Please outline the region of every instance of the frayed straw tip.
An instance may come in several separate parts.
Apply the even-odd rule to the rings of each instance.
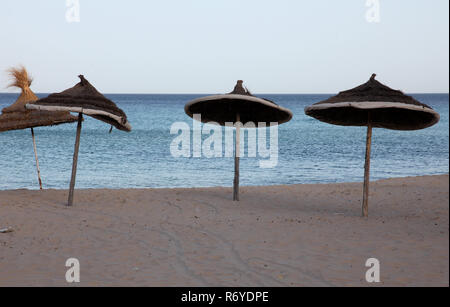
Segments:
[[[27,71],[25,67],[23,66],[19,66],[21,67],[7,69],[7,71],[13,82],[7,87],[18,87],[22,89],[26,88],[31,86],[33,79],[29,76]]]

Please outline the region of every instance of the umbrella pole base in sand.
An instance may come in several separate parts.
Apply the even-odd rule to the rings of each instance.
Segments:
[[[34,152],[35,156],[37,170],[39,186],[41,191],[43,189],[42,182],[40,174],[40,170],[39,163],[38,159],[37,150],[35,139],[34,130],[35,129],[31,128],[31,132],[33,143]]]
[[[73,160],[72,174],[71,179],[70,185],[68,202],[68,206],[72,206],[73,204],[74,192],[76,176],[77,166],[79,148],[82,125],[83,118],[82,113],[79,113],[78,118],[77,131],[75,144]]]
[[[235,174],[233,188],[233,201],[239,201],[239,179],[240,149],[240,116],[241,115],[237,114],[236,121],[236,135],[235,156]]]
[[[370,171],[370,163],[371,149],[372,129],[372,125],[370,121],[370,116],[367,128],[366,150],[365,161],[364,185],[363,190],[363,195],[362,216],[365,218],[369,217],[368,216],[368,207],[369,193]]]

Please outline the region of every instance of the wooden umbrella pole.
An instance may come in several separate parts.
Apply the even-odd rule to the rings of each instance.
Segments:
[[[38,178],[40,189],[41,190],[43,189],[42,184],[42,182],[40,174],[40,170],[39,163],[38,159],[37,150],[35,139],[34,130],[35,129],[31,128],[31,132],[33,143],[34,152],[35,156],[37,170]]]
[[[78,156],[80,141],[81,132],[82,126],[82,122],[83,118],[82,113],[79,113],[78,117],[78,121],[76,137],[74,152],[73,159],[72,175],[71,178],[69,194],[68,202],[68,206],[72,206],[73,204],[74,191],[77,167]]]
[[[235,175],[234,179],[233,196],[233,201],[239,201],[239,172],[240,152],[240,116],[239,112],[236,116],[236,135],[235,156]]]
[[[372,129],[372,125],[370,117],[370,112],[368,115],[367,135],[366,144],[365,167],[364,179],[363,196],[363,200],[362,213],[363,217],[367,218],[368,216],[368,207],[369,193],[370,171],[370,161],[371,151]]]

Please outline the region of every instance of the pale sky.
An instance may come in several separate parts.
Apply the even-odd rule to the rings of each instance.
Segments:
[[[35,79],[32,89],[36,92],[58,92],[78,83],[77,75],[82,74],[103,93],[220,93],[232,90],[237,79],[243,79],[250,90],[257,93],[334,93],[363,83],[375,72],[381,82],[409,93],[434,92],[449,93],[449,0],[380,0],[379,22],[369,23],[366,19],[366,0],[168,0],[136,0],[126,1],[104,0],[80,0],[80,22],[68,23],[66,19],[66,0],[0,0],[0,92],[14,92],[6,87],[8,81],[5,69],[21,63],[26,66]]]

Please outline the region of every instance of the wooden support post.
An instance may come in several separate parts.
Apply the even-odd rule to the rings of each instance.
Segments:
[[[233,201],[239,201],[239,172],[240,152],[240,116],[241,115],[237,114],[236,119],[236,134],[235,155],[235,173],[233,189]]]
[[[38,159],[37,150],[35,139],[34,130],[35,129],[31,128],[31,132],[32,136],[33,144],[34,151],[36,163],[38,178],[39,186],[41,191],[43,189],[42,184],[42,182],[40,174],[40,170],[39,163]]]
[[[372,124],[370,118],[370,112],[368,116],[367,134],[366,145],[365,166],[364,181],[363,194],[363,198],[362,213],[363,217],[367,218],[368,216],[368,207],[369,193],[370,171],[370,163],[371,151],[372,129]]]
[[[82,126],[82,122],[83,118],[82,113],[79,113],[78,117],[78,121],[76,137],[74,152],[73,159],[73,163],[71,179],[70,186],[68,202],[68,206],[72,206],[73,204],[74,192],[76,176],[77,166],[78,156],[80,141],[81,132]]]

